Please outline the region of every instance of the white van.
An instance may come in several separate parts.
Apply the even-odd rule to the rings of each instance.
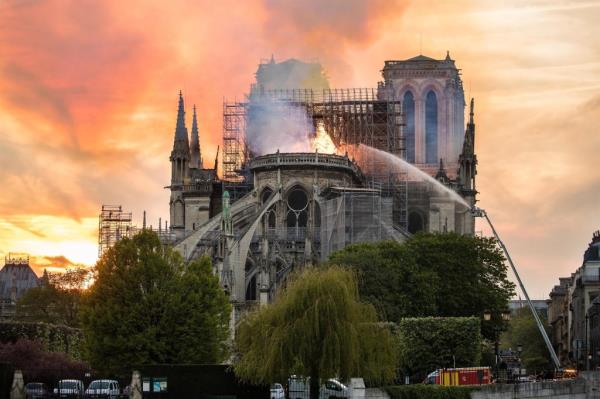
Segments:
[[[310,378],[306,378],[295,376],[291,376],[288,380],[288,395],[289,399],[305,399],[309,397],[310,391]],[[348,387],[335,379],[328,379],[320,388],[320,399],[339,398],[349,398],[350,395]]]
[[[85,392],[86,398],[98,398],[117,399],[120,394],[119,383],[115,380],[109,380],[105,379],[103,380],[98,380],[92,381]]]
[[[58,384],[58,388],[54,388],[54,392],[58,398],[76,398],[81,399],[84,395],[84,386],[81,380],[66,379],[64,380],[60,380]]]

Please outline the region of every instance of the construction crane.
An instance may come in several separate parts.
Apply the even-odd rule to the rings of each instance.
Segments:
[[[471,214],[475,217],[480,217],[485,218],[501,248],[504,252],[508,261],[517,280],[521,290],[525,297],[529,307],[533,315],[539,330],[544,340],[552,359],[556,369],[560,370],[561,368],[559,360],[547,334],[538,313],[530,299],[528,294],[514,264],[506,247],[500,238],[485,210],[477,207],[471,207]]]

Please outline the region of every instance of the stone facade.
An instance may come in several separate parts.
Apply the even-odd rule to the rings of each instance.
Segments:
[[[405,139],[406,157],[408,161],[417,165],[422,169],[434,174],[440,159],[446,164],[453,178],[458,168],[458,157],[463,143],[465,102],[462,82],[454,61],[448,54],[444,60],[438,60],[421,55],[402,61],[386,61],[382,72],[384,80],[379,87],[379,95],[384,98],[391,98],[403,101],[403,106],[406,120],[405,130]]]
[[[549,307],[549,322],[552,329],[552,342],[563,365],[571,365],[580,369],[587,369],[592,364],[600,364],[600,230],[593,234],[592,240],[585,251],[582,264],[570,277],[560,278],[560,284],[554,287],[550,294]]]

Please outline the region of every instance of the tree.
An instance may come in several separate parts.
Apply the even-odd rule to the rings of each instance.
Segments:
[[[131,367],[142,364],[167,363],[215,363],[223,361],[227,355],[227,339],[229,335],[230,304],[213,271],[209,259],[203,258],[186,265],[179,254],[169,247],[162,246],[156,234],[145,230],[130,239],[124,238],[104,254],[97,264],[97,278],[85,297],[82,312],[82,319],[87,351],[92,366],[101,371],[114,374],[128,373]]]
[[[429,372],[439,368],[456,367],[473,367],[479,365],[481,357],[481,349],[482,339],[480,331],[480,319],[475,317],[430,317],[426,318],[405,318],[398,325],[398,331],[400,358],[400,369],[408,375],[413,377],[418,381],[423,380]]]
[[[449,233],[421,233],[413,236],[405,243],[385,242],[353,245],[331,255],[330,262],[354,268],[359,274],[359,290],[361,297],[373,303],[387,321],[398,322],[404,317],[436,316],[441,317],[455,317],[482,316],[485,310],[497,314],[508,308],[508,302],[514,292],[514,284],[509,281],[503,255],[493,239]],[[484,337],[494,339],[494,330],[501,321],[495,321],[482,325]]]
[[[507,269],[504,256],[495,239],[475,236],[461,235],[454,233],[422,233],[414,236],[406,242],[408,248],[414,255],[418,267],[437,273],[438,281],[436,303],[437,315],[442,317],[473,316],[481,317],[486,310],[495,314],[499,314],[508,308],[508,302],[514,294],[515,285],[508,280]],[[494,329],[503,326],[485,322],[482,326],[482,334],[489,339],[494,339],[495,334]],[[499,318],[495,323],[502,323]]]
[[[321,378],[337,377],[346,380],[352,376],[361,376],[375,383],[393,380],[396,363],[396,352],[393,339],[389,331],[378,323],[377,315],[373,306],[359,301],[356,277],[352,271],[333,266],[325,269],[307,268],[300,274],[294,276],[286,289],[282,291],[273,303],[262,307],[243,318],[238,328],[236,340],[239,358],[235,364],[236,374],[246,381],[265,384],[275,381],[284,381],[292,374],[310,377],[310,398],[318,398]]]
[[[84,287],[90,276],[90,270],[80,267],[79,268],[69,269],[62,273],[44,274],[41,286],[29,289],[19,300],[17,304],[17,316],[22,320],[51,323],[56,324],[63,324],[75,328],[79,327],[79,321],[78,314]]]
[[[513,316],[508,324],[508,329],[502,335],[500,340],[502,349],[511,349],[515,352],[520,344],[523,349],[521,356],[521,361],[524,367],[531,373],[549,370],[553,368],[548,350],[529,307],[517,309],[516,315]],[[549,330],[546,325],[546,331],[549,335]],[[543,321],[543,315],[540,315]]]
[[[359,292],[362,299],[373,304],[382,318],[387,321],[398,322],[404,317],[409,316],[413,317],[435,315],[438,277],[434,272],[419,267],[412,252],[404,245],[391,241],[385,241],[371,244],[355,244],[335,253],[330,256],[329,263],[352,267],[358,272]]]

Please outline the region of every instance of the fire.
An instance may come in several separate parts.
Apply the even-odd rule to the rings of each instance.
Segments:
[[[336,147],[328,133],[326,132],[323,124],[319,123],[317,127],[316,133],[315,137],[311,141],[311,145],[312,149],[318,151],[319,153],[332,154],[337,153],[337,147]]]

